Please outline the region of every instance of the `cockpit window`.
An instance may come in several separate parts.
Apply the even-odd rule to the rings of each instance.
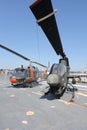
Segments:
[[[15,74],[16,73],[21,73],[25,70],[24,69],[16,68],[13,73]]]
[[[51,69],[51,73],[53,74],[57,74],[58,72],[58,64],[53,64],[52,68]]]

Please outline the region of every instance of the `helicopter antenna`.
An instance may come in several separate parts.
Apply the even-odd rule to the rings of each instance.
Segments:
[[[28,58],[22,55],[15,51],[11,49],[6,47],[6,46],[0,44],[0,47],[16,55],[24,59],[25,60],[29,61],[30,63],[30,67],[32,62],[33,63],[34,63],[46,68],[48,67],[38,62],[32,61]]]
[[[32,61],[32,63],[34,63],[43,67],[47,68],[48,67],[38,62]]]

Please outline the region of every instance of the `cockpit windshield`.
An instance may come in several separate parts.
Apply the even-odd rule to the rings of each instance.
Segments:
[[[24,69],[16,68],[13,72],[13,74],[19,73],[23,73]]]
[[[51,67],[51,72],[49,73],[56,74],[58,73],[58,64],[53,64],[52,69]]]
[[[52,69],[51,67],[51,72],[49,73],[53,74],[57,74],[61,76],[63,76],[64,75],[66,71],[66,67],[65,64],[61,63],[57,64],[53,64]]]

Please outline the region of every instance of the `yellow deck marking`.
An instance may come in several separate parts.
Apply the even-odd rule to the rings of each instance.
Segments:
[[[33,94],[40,95],[41,95],[42,97],[43,93],[39,91],[37,92],[32,91]]]
[[[61,99],[58,101],[65,103],[63,104],[69,105],[73,103],[69,101],[67,101]]]
[[[21,122],[24,124],[28,124],[28,121],[24,120]]]
[[[80,92],[76,92],[76,94],[82,96],[87,97],[87,94],[85,94]]]
[[[28,116],[31,116],[35,114],[33,111],[30,111],[26,112],[27,117]]]
[[[67,105],[71,105],[76,106],[82,108],[87,109],[87,106],[84,106],[87,104],[86,102],[85,105],[83,105],[76,103],[73,101],[68,101],[62,100],[60,99],[59,101]]]
[[[50,108],[55,108],[55,106],[50,106]]]

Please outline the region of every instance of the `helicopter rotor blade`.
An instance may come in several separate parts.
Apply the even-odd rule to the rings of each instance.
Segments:
[[[26,57],[20,54],[15,51],[14,51],[11,49],[4,46],[0,44],[0,47],[16,55],[28,61],[29,61],[31,60]]]
[[[55,11],[53,9],[52,5],[51,0],[36,0],[30,7],[31,10],[37,20],[37,22],[41,27],[47,37],[55,51],[59,56],[59,54],[63,57],[65,57],[65,54],[64,54],[62,45],[58,29],[56,22],[55,16],[54,15]]]
[[[28,58],[20,54],[15,51],[11,50],[13,49],[8,48],[5,46],[0,44],[0,47],[16,55],[24,59],[24,60],[31,61],[29,62],[34,63],[46,68],[48,67],[38,62],[32,61]]]
[[[31,62],[41,66],[45,68],[46,68],[48,67],[38,62],[33,61]]]

